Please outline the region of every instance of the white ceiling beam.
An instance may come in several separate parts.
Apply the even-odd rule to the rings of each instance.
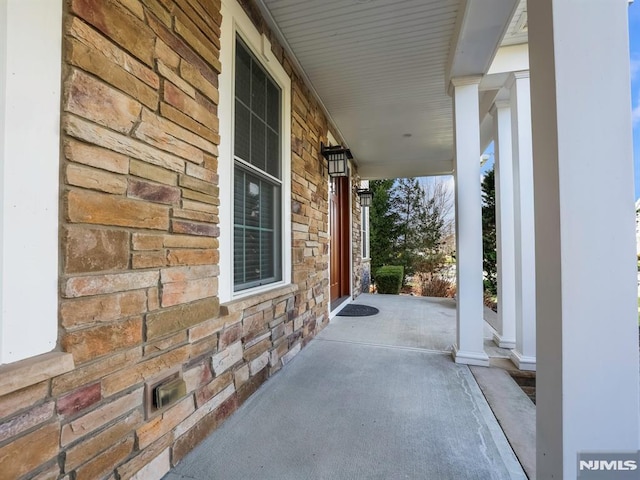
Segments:
[[[487,73],[490,75],[495,74],[529,70],[529,61],[528,44],[520,44],[505,46],[499,48]]]
[[[453,42],[450,50],[444,88],[448,89],[451,78],[486,74],[489,70],[497,51],[518,6],[520,0],[463,0],[458,14]]]

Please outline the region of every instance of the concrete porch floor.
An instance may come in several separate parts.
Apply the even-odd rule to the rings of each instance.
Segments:
[[[498,401],[497,416],[506,403],[529,401],[514,383],[505,383],[505,372],[499,369],[498,384],[508,392],[495,392],[491,374],[478,376],[482,391],[468,366],[454,364],[448,352],[455,339],[455,304],[453,300],[383,295],[362,295],[354,302],[378,307],[381,313],[368,317],[335,317],[327,327],[280,372],[266,383],[229,419],[165,476],[165,480],[332,479],[525,479],[526,475],[485,397]],[[487,344],[489,356],[504,356],[505,352]],[[513,412],[508,412],[499,422],[514,423]],[[491,328],[487,326],[485,337],[491,337]]]

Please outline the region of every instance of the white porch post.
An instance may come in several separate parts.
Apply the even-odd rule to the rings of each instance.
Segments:
[[[535,285],[535,236],[533,168],[531,129],[531,108],[529,71],[512,73],[508,83],[510,91],[514,179],[515,227],[516,291],[516,345],[511,354],[512,361],[520,370],[536,370],[536,308]]]
[[[634,229],[634,198],[627,0],[590,1],[537,0],[528,2],[529,42],[531,80],[536,230],[537,352],[537,473],[539,478],[577,478],[577,452],[594,451],[636,451],[639,447],[639,400],[637,299]]]
[[[494,336],[494,341],[499,347],[513,349],[516,344],[516,295],[514,219],[514,193],[513,180],[511,118],[510,103],[506,101],[496,101],[491,111],[494,122],[494,148],[495,170],[496,222],[497,264],[498,299],[498,313],[497,332]]]
[[[480,163],[479,106],[478,87],[481,77],[465,77],[450,80],[453,91],[455,148],[454,159],[455,191],[457,278],[457,341],[453,354],[456,363],[488,366],[490,360],[484,351],[483,340],[483,286]]]

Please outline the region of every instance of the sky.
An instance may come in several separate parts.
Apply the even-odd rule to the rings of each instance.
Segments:
[[[632,111],[633,117],[633,138],[635,185],[635,195],[636,201],[640,196],[640,2],[636,1],[629,6],[629,26],[630,48],[631,74]]]

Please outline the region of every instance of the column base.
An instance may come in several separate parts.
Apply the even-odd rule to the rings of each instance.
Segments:
[[[489,367],[489,358],[485,352],[477,352],[463,351],[459,350],[455,344],[451,353],[455,363],[462,364]]]
[[[493,336],[493,341],[498,347],[508,349],[514,349],[516,345],[516,341],[514,338],[513,340],[506,338],[501,337],[499,333],[494,333]]]
[[[536,371],[536,357],[526,356],[515,350],[512,350],[510,357],[511,360],[514,364],[519,370],[528,371]]]

